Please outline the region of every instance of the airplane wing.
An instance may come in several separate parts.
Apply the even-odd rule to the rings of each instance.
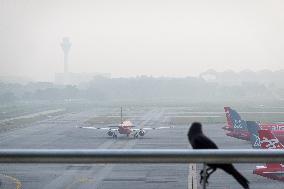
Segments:
[[[172,126],[168,127],[155,127],[157,128],[152,127],[154,128],[148,127],[137,129],[132,129],[133,131],[146,130],[157,130],[164,129],[175,128]]]
[[[115,128],[105,127],[106,128],[94,127],[89,127],[85,126],[84,128],[84,126],[81,126],[77,128],[89,129],[102,130],[111,130],[116,131],[119,129]]]

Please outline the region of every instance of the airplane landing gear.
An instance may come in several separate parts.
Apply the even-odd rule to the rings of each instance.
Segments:
[[[114,132],[113,137],[113,139],[117,139],[117,136]]]

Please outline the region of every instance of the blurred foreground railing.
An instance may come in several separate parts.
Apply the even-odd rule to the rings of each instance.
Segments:
[[[143,149],[136,150],[132,149],[127,150],[123,149],[120,150],[116,149],[99,150],[81,149],[80,150],[66,149],[43,149],[2,149],[0,152],[0,163],[70,163],[74,164],[81,163],[87,164],[88,163],[158,163],[203,163],[204,177],[205,177],[206,163],[263,163],[284,162],[284,150],[197,150],[181,149],[175,150],[167,149],[169,150]],[[203,179],[202,188],[206,189],[205,179]]]
[[[165,150],[147,149],[131,149],[127,150],[123,149],[120,150],[116,149],[98,150],[82,149],[78,150],[68,149],[15,149],[2,149],[0,152],[0,163],[75,163],[117,163],[261,163],[284,162],[284,150],[197,150],[181,149],[173,150],[169,149]]]

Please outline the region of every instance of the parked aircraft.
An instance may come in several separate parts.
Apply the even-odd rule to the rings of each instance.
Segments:
[[[280,123],[281,124],[271,123],[262,123],[254,121],[247,121],[243,120],[239,114],[234,110],[229,107],[224,107],[226,115],[228,125],[222,128],[228,131],[227,135],[230,136],[241,139],[250,140],[253,148],[257,149],[261,148],[262,149],[284,149],[283,142],[284,144],[284,125]],[[282,181],[284,181],[284,165],[281,163],[267,163],[266,165],[258,166],[253,171],[253,173],[267,178]]]
[[[228,125],[222,128],[229,131],[226,135],[232,137],[244,140],[250,140],[250,133],[248,130],[247,122],[241,118],[237,111],[234,110],[229,107],[224,107],[225,113],[226,113],[227,123]],[[258,126],[259,124],[260,129],[265,129],[274,131],[273,132],[279,140],[284,142],[284,124],[282,123],[265,123],[257,122]]]
[[[253,173],[267,178],[282,181],[284,181],[284,165],[281,163],[267,163],[266,165],[260,166],[256,166],[256,169],[254,169]],[[270,130],[259,130],[258,132],[260,140],[260,145],[262,149],[284,149],[284,147],[281,142],[277,139]]]
[[[260,124],[254,121],[246,121],[248,130],[250,133],[250,139],[252,142],[253,140],[255,144],[254,147],[256,148],[260,148],[260,140],[258,136],[258,131],[261,130],[269,130],[267,129],[263,129],[260,125]],[[270,130],[273,135],[282,143],[284,143],[284,130]]]

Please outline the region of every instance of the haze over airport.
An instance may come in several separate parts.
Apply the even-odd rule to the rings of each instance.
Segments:
[[[280,1],[222,1],[166,1],[92,1],[39,1],[31,0],[13,1],[2,0],[0,6],[0,47],[1,51],[0,62],[0,75],[23,76],[42,81],[54,81],[54,73],[63,72],[63,54],[60,44],[63,37],[69,37],[72,44],[69,60],[69,71],[77,73],[109,73],[113,77],[130,77],[140,75],[177,77],[196,76],[209,69],[213,69],[217,71],[232,70],[236,71],[247,70],[257,71],[265,69],[274,70],[284,69],[283,63],[284,37],[284,3]]]
[[[250,188],[264,189],[271,188],[283,188],[284,177],[283,170],[284,166],[276,151],[262,163],[264,152],[252,149],[284,148],[284,10],[284,2],[279,0],[234,0],[95,0],[0,0],[0,163],[0,188],[45,189],[59,188],[80,189],[95,188],[106,189],[145,188],[150,189],[163,188],[198,189],[202,187],[240,189],[239,182],[247,189],[246,178],[250,184]],[[193,156],[185,161],[184,153],[200,148],[215,148],[214,142],[227,158],[221,162],[211,155],[216,153],[203,151],[201,155],[206,158]],[[199,122],[206,137],[202,137],[201,133],[188,132],[193,122]],[[248,158],[238,156],[239,151],[222,151],[222,149],[235,150],[244,148],[242,155],[254,154]],[[258,161],[258,163],[240,164],[234,161]],[[240,175],[226,162],[232,160]],[[202,159],[212,161],[206,168]],[[226,172],[218,171],[214,172],[216,168],[226,168]],[[91,159],[94,151],[98,156]],[[201,129],[199,124],[195,124],[197,129]],[[152,152],[161,154],[156,157]],[[164,161],[173,161],[169,165]],[[124,155],[117,157],[121,151]],[[153,159],[155,164],[149,164]]]

